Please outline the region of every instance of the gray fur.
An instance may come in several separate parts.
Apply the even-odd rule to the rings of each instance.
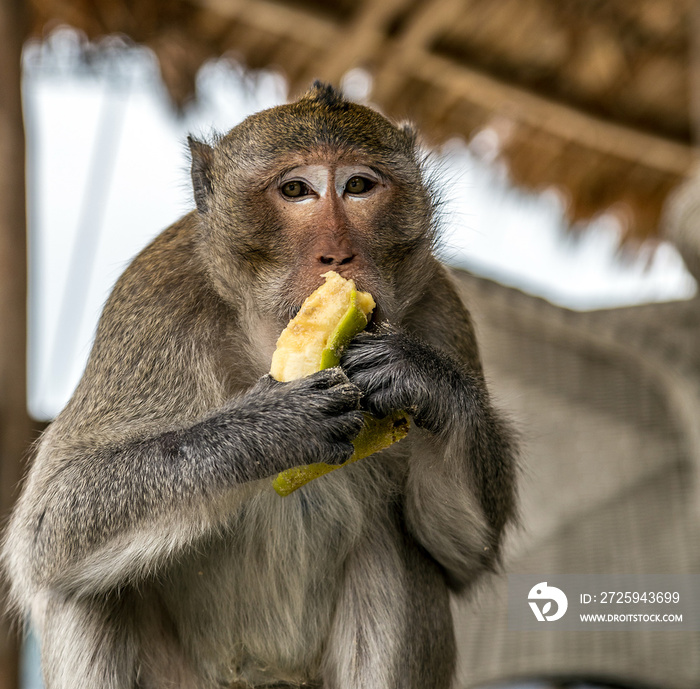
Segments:
[[[329,689],[447,689],[454,668],[454,642],[447,590],[465,590],[496,563],[503,530],[514,514],[514,445],[507,429],[489,403],[471,323],[445,272],[433,256],[435,203],[422,175],[414,131],[396,127],[370,109],[350,103],[330,88],[317,84],[302,100],[254,115],[211,146],[191,141],[197,209],[163,232],[126,270],[105,306],[86,371],[69,404],[44,435],[4,540],[3,564],[11,579],[13,607],[38,628],[47,689],[212,689],[224,687],[323,686]],[[317,264],[315,249],[336,242],[350,243],[358,256],[335,267],[374,295],[378,305],[375,332],[356,338],[339,367],[290,383],[278,383],[265,376],[278,333],[330,266]],[[307,227],[285,225],[272,200],[282,169],[303,161],[359,160],[381,176],[381,201],[353,207],[370,208],[335,225],[340,207]],[[270,477],[291,466],[346,460],[362,421],[361,405],[381,415],[397,408],[410,410],[416,422],[407,439],[387,450],[312,482],[284,499],[272,491]]]

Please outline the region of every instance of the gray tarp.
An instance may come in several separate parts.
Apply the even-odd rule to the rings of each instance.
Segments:
[[[700,573],[700,300],[582,313],[573,312],[457,270],[456,276],[475,319],[487,376],[498,406],[510,412],[523,433],[522,526],[510,535],[505,565],[507,573]],[[575,675],[657,685],[668,689],[700,686],[700,632],[618,631],[520,632],[507,630],[507,589],[505,576],[486,582],[473,602],[455,601],[460,654],[459,687],[512,678]]]

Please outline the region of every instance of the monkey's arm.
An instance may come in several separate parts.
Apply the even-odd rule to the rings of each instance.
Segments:
[[[413,433],[405,507],[407,523],[416,537],[445,570],[449,583],[458,590],[467,587],[481,570],[492,568],[497,560],[504,526],[513,518],[515,510],[515,465],[516,445],[511,431],[492,405],[484,382],[470,319],[447,278],[435,281],[431,310],[417,315],[412,333],[403,330],[388,330],[375,335],[361,334],[351,344],[342,364],[348,375],[364,392],[363,405],[379,417],[397,409],[405,409],[413,415],[418,431]]]
[[[337,367],[298,381],[281,384],[264,376],[253,388],[232,397],[223,381],[226,375],[242,378],[237,388],[245,390],[250,375],[239,353],[239,370],[222,369],[217,358],[227,342],[221,327],[233,316],[200,285],[196,272],[172,269],[180,253],[165,252],[162,242],[128,269],[106,306],[86,372],[71,401],[44,436],[8,532],[4,553],[19,598],[26,600],[39,588],[88,593],[104,591],[156,572],[164,561],[222,528],[248,490],[270,490],[270,480],[259,482],[291,467],[317,461],[336,463],[347,460],[354,450],[350,441],[362,426],[358,391]],[[156,248],[167,254],[167,265],[158,265]]]
[[[361,429],[362,413],[355,411],[358,394],[339,369],[330,369],[301,381],[287,384],[264,379],[252,391],[190,426],[157,434],[136,435],[121,442],[65,441],[48,431],[9,531],[7,551],[15,585],[95,594],[155,573],[161,563],[222,526],[240,499],[245,496],[245,486],[323,454],[329,462],[344,462],[354,451],[349,439]]]

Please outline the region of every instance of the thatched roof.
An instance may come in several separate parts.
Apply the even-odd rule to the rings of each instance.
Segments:
[[[393,117],[413,119],[433,143],[458,134],[467,138],[494,121],[504,137],[503,153],[515,181],[535,190],[558,185],[569,198],[569,217],[573,223],[612,207],[628,212],[631,233],[640,238],[655,234],[663,199],[688,171],[694,159],[693,105],[691,96],[692,0],[316,0],[93,0],[32,0],[34,36],[59,23],[71,24],[92,39],[118,32],[152,48],[160,60],[163,79],[175,103],[181,105],[193,96],[196,71],[206,59],[229,54],[250,68],[275,68],[289,79],[292,94],[304,89],[316,77],[337,83],[351,67],[365,67],[374,77],[371,100]]]

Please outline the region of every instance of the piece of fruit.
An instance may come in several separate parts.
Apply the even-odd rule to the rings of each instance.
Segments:
[[[289,381],[304,377],[319,370],[338,365],[343,349],[354,336],[366,327],[375,303],[370,293],[357,291],[352,280],[346,280],[332,270],[323,275],[327,281],[306,299],[297,315],[290,322],[278,339],[276,351],[273,355],[270,373],[277,381]],[[377,419],[365,414],[365,426],[353,442],[356,451],[347,462],[339,465],[320,463],[293,468],[279,474],[272,483],[278,495],[286,496],[309,481],[387,447],[407,435],[409,423],[407,415],[401,411],[382,419]]]
[[[297,314],[282,332],[277,342],[277,346],[272,358],[270,373],[276,380],[287,382],[301,378],[323,369],[338,365],[342,351],[352,337],[365,328],[376,303],[368,292],[357,292],[353,280],[346,280],[334,271],[329,271],[322,276],[327,280],[305,300]]]

